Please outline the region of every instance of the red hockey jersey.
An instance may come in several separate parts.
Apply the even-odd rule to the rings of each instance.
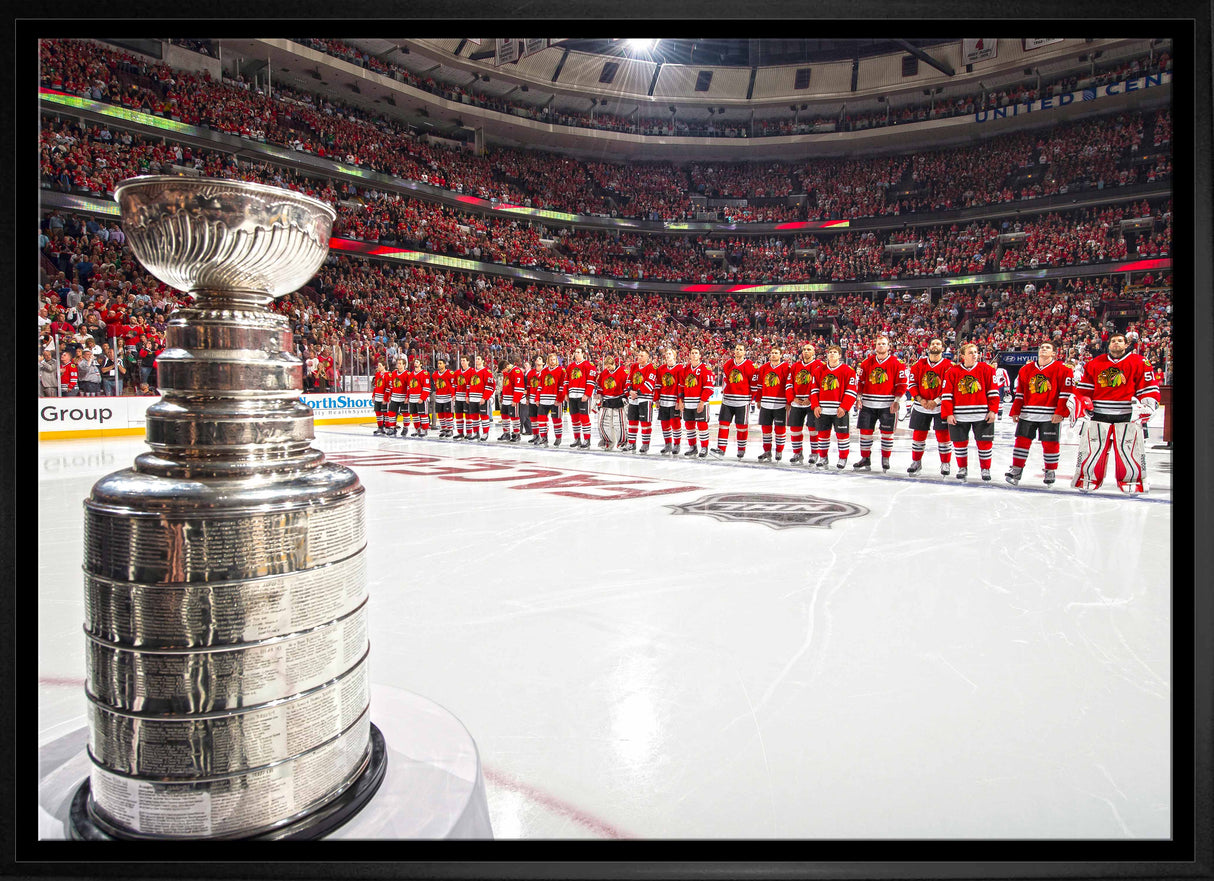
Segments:
[[[403,402],[407,401],[408,391],[407,386],[409,371],[405,370],[397,370],[391,372],[391,378],[389,383],[390,391],[390,400],[394,402]]]
[[[1066,417],[1073,383],[1072,371],[1062,362],[1054,360],[1043,368],[1035,361],[1025,364],[1019,371],[1016,380],[1014,398],[1010,411],[1011,416],[1035,422],[1049,422],[1054,415]]]
[[[540,383],[540,378],[541,372],[532,368],[526,372],[524,379],[525,389],[525,398],[527,402],[532,405],[536,405],[539,403]]]
[[[408,386],[410,403],[423,403],[428,400],[430,393],[430,375],[426,370],[422,369],[415,372],[411,373]]]
[[[677,406],[677,400],[680,394],[682,378],[685,366],[677,364],[672,367],[663,363],[656,368],[655,378],[654,399],[661,407],[672,407]]]
[[[597,378],[597,369],[588,359],[568,365],[565,369],[564,381],[562,391],[563,399],[576,399],[588,398],[593,394]]]
[[[434,398],[436,403],[450,403],[454,396],[456,377],[455,373],[447,369],[433,374],[432,383]]]
[[[455,392],[454,396],[456,402],[466,402],[469,400],[468,395],[468,383],[475,371],[471,366],[465,370],[463,369],[454,371],[455,377]]]
[[[642,366],[637,361],[627,367],[627,387],[630,399],[634,392],[639,403],[652,398],[656,382],[656,367],[651,362]]]
[[[783,410],[787,405],[786,393],[789,379],[790,365],[786,362],[781,362],[774,366],[769,362],[765,362],[759,367],[757,377],[758,388],[755,394],[755,398],[761,408],[771,410]]]
[[[801,407],[808,407],[813,390],[817,385],[821,367],[824,366],[820,360],[816,359],[808,363],[801,361],[794,362],[790,368],[786,393],[786,401],[790,404]],[[803,398],[805,402],[800,404],[795,403],[797,398]]]
[[[998,414],[1000,396],[994,380],[994,367],[979,361],[972,369],[966,369],[963,365],[954,364],[947,373],[941,404],[940,415],[946,419],[953,415],[957,422],[985,422],[988,413]]]
[[[515,366],[505,369],[502,374],[502,403],[518,405],[525,394],[524,381],[524,373],[520,367]]]
[[[758,370],[748,358],[739,363],[730,358],[723,365],[720,376],[724,383],[723,394],[723,404],[732,407],[747,407],[758,388]]]
[[[1075,389],[1091,398],[1093,405],[1093,416],[1132,416],[1133,401],[1150,398],[1159,403],[1160,395],[1153,368],[1135,353],[1125,353],[1121,359],[1114,359],[1105,353],[1085,363],[1082,377],[1075,385]]]
[[[539,404],[547,406],[563,403],[564,399],[562,390],[564,382],[564,370],[559,366],[555,368],[544,367],[540,374]]]
[[[599,374],[598,383],[601,395],[604,399],[613,398],[620,398],[624,395],[627,385],[627,373],[624,367],[618,367],[610,371],[605,370]]]
[[[684,401],[684,407],[688,409],[698,409],[701,403],[706,404],[710,400],[713,386],[713,375],[707,364],[702,363],[697,366],[685,365],[681,380],[681,396]]]
[[[940,403],[948,370],[953,366],[953,361],[943,357],[933,365],[925,355],[914,363],[909,369],[908,391],[912,397],[921,397],[929,402],[929,406],[924,406],[915,400],[912,404],[912,410],[921,414],[935,415],[939,413]]]
[[[376,371],[373,381],[372,399],[376,402],[387,403],[390,399],[390,391],[391,373],[386,370]]]
[[[495,391],[496,383],[493,372],[488,367],[477,370],[473,369],[467,383],[467,394],[469,403],[482,403],[491,400]]]
[[[905,365],[895,356],[889,355],[883,360],[879,360],[875,355],[871,355],[861,363],[857,376],[857,387],[862,407],[888,410],[895,400],[901,399],[906,390]]]
[[[853,407],[857,399],[857,384],[855,372],[850,366],[840,363],[836,368],[825,366],[820,375],[818,384],[811,390],[811,407],[820,407],[822,415],[836,416],[840,413],[846,413]]]

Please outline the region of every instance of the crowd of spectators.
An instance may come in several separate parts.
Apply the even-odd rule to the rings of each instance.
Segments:
[[[1170,174],[1170,115],[1157,114],[1148,129],[1160,155],[1144,166],[1141,146],[1148,130],[1143,114],[1133,113],[1061,125],[1044,132],[1000,136],[974,145],[893,158],[831,159],[785,164],[635,162],[630,163],[585,162],[536,150],[495,147],[482,156],[436,144],[395,122],[321,97],[280,87],[271,96],[239,79],[213,83],[208,73],[186,73],[89,42],[60,40],[40,44],[42,84],[257,141],[265,141],[392,175],[499,202],[571,212],[670,221],[714,214],[729,222],[767,222],[905,214],[1020,201],[1090,187],[1100,189],[1159,179]],[[734,205],[705,205],[701,197],[738,199]]]
[[[1032,348],[1041,338],[1052,338],[1067,356],[1081,361],[1100,351],[1111,325],[1107,310],[1127,308],[1138,349],[1161,366],[1171,362],[1171,278],[1146,277],[1130,288],[1119,277],[1075,278],[1041,285],[944,287],[939,293],[875,292],[837,296],[704,297],[530,284],[485,275],[441,271],[331,255],[308,287],[273,303],[290,321],[311,389],[335,388],[344,369],[366,371],[377,361],[389,362],[402,354],[430,355],[480,351],[494,358],[553,350],[564,353],[578,340],[594,352],[627,350],[631,347],[700,346],[709,362],[720,363],[738,339],[760,353],[773,344],[791,347],[808,338],[820,346],[837,341],[850,359],[861,358],[877,333],[889,333],[905,356],[917,355],[932,335],[951,343],[973,339],[986,351]],[[78,382],[96,364],[105,394],[120,381],[125,394],[156,394],[154,361],[164,347],[165,320],[189,299],[152,278],[133,261],[118,226],[51,211],[40,226],[41,283],[39,292],[40,380],[45,393],[93,394]]]
[[[492,262],[574,274],[678,282],[743,281],[758,282],[883,280],[1114,261],[1128,256],[1129,243],[1119,224],[1124,217],[1153,219],[1150,229],[1129,234],[1140,257],[1167,256],[1171,241],[1171,205],[1139,203],[1045,215],[1035,219],[906,228],[879,234],[874,232],[785,236],[665,236],[559,228],[554,232],[524,219],[488,216],[354,184],[309,175],[278,165],[236,159],[229,155],[110,130],[102,124],[88,130],[75,121],[42,120],[40,161],[43,186],[105,197],[123,177],[188,168],[207,176],[234,178],[296,189],[336,206],[335,235]],[[1021,233],[1004,243],[999,233]]]
[[[1092,65],[1084,72],[1064,72],[1045,79],[1034,75],[1000,88],[963,95],[906,101],[899,99],[880,110],[840,112],[827,118],[819,115],[803,119],[795,109],[788,115],[749,120],[669,115],[657,117],[636,112],[627,117],[596,110],[594,106],[584,112],[556,110],[546,103],[536,104],[494,96],[476,90],[474,83],[465,85],[440,81],[391,63],[338,39],[294,38],[296,42],[451,101],[476,106],[552,124],[645,135],[742,138],[802,134],[825,131],[855,131],[972,114],[980,110],[1036,101],[1088,88],[1172,70],[1172,58],[1168,52],[1146,53],[1133,58]]]

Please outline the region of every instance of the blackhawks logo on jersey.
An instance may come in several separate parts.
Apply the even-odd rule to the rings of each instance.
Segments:
[[[769,372],[764,376],[763,383],[765,387],[773,388],[780,384],[780,379],[779,375],[773,372]]]
[[[689,389],[695,389],[699,386],[698,377],[694,374],[689,374],[686,379],[685,383],[685,387]]]
[[[924,373],[920,386],[925,389],[936,389],[941,387],[941,379],[939,375],[931,371],[928,371]]]
[[[579,368],[571,368],[570,379],[572,380],[576,380],[581,378],[583,374]]]
[[[869,374],[869,383],[876,385],[880,385],[886,383],[889,377],[887,371],[883,368],[879,366],[874,366]]]
[[[957,383],[957,391],[962,394],[970,395],[978,393],[981,389],[981,385],[977,378],[972,376],[965,376]]]
[[[542,384],[546,387],[554,386],[556,384],[554,376],[549,375],[544,377],[543,376]]]
[[[644,377],[643,372],[637,371],[632,375],[631,382],[635,385],[642,385],[644,382]]]
[[[448,388],[448,384],[446,379],[439,378],[435,384],[436,390],[440,391],[444,391]]]
[[[732,384],[742,382],[744,378],[742,372],[735,368],[729,372],[729,382]]]
[[[1117,367],[1111,366],[1100,372],[1097,378],[1097,385],[1102,388],[1116,388],[1124,385],[1127,381],[1123,372]]]
[[[795,378],[796,384],[801,385],[807,384],[810,380],[811,376],[811,372],[807,369],[801,369],[796,373]]]
[[[674,375],[668,372],[662,376],[662,386],[668,388],[674,386],[676,381]]]
[[[478,376],[473,376],[469,383],[470,387],[478,387],[481,383],[481,378]]]
[[[1033,376],[1029,384],[1030,390],[1033,394],[1041,395],[1048,394],[1051,389],[1051,384],[1047,378],[1042,374],[1039,373]]]
[[[418,379],[412,379],[409,386],[412,389],[416,389],[421,385]]]
[[[612,377],[606,377],[603,381],[603,389],[609,392],[613,392],[617,386],[616,380]]]
[[[840,385],[839,379],[833,373],[826,373],[821,383],[823,390],[830,391],[837,389]]]

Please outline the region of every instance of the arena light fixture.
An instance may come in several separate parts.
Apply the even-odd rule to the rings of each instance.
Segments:
[[[655,39],[627,39],[625,42],[628,49],[635,53],[651,53],[656,47],[659,41]]]

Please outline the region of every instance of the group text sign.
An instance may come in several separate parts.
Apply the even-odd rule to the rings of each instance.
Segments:
[[[1143,90],[1171,83],[1172,75],[1169,71],[1158,74],[1149,75],[1130,80],[1117,82],[1029,102],[1021,102],[1004,107],[992,108],[976,111],[974,115],[974,122],[981,123],[993,120],[1006,119],[1067,106],[1077,102],[1093,101],[1105,97],[1111,97]]]

